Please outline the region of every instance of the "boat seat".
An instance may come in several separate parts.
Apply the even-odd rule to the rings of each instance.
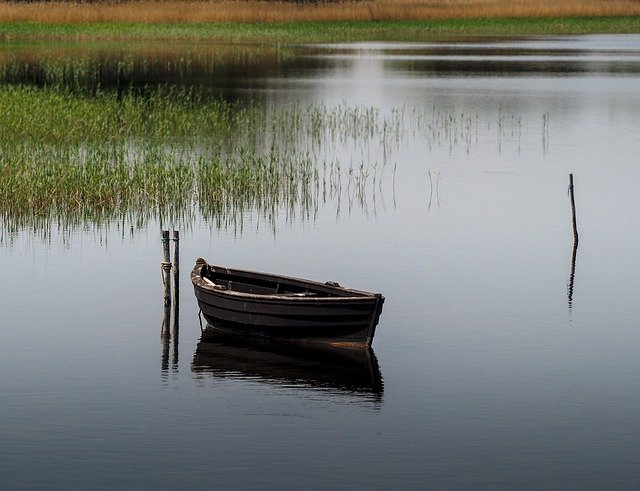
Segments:
[[[295,297],[308,297],[317,296],[318,294],[314,292],[299,292],[295,293],[281,293],[277,295]]]
[[[207,284],[215,289],[222,290],[227,290],[228,288],[227,286],[221,285],[215,283],[211,280],[205,277],[202,278]]]

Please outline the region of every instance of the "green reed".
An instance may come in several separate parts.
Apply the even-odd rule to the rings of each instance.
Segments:
[[[197,90],[160,87],[118,92],[102,90],[83,93],[61,86],[0,85],[0,163],[0,211],[4,233],[10,234],[24,228],[48,230],[54,217],[63,217],[63,227],[86,223],[103,224],[126,217],[128,223],[142,225],[150,218],[166,222],[189,223],[198,215],[218,226],[236,226],[243,213],[254,210],[272,222],[282,209],[288,218],[313,216],[320,202],[329,199],[342,189],[337,183],[343,178],[356,182],[355,175],[342,176],[339,163],[324,147],[311,152],[305,144],[310,137],[326,143],[337,130],[352,126],[351,140],[366,134],[373,138],[371,113],[344,107],[333,110],[294,106],[280,111],[267,111],[261,103],[232,103]],[[329,179],[333,184],[327,188],[322,179]],[[345,130],[340,138],[350,138]]]
[[[250,113],[258,108],[246,108],[215,98],[204,101],[202,94],[186,89],[155,88],[147,94],[140,95],[130,91],[120,94],[110,91],[102,91],[91,95],[75,94],[64,88],[54,86],[42,88],[18,86],[5,86],[0,89],[0,105],[4,110],[0,113],[1,141],[33,141],[63,144],[91,141],[108,142],[138,137],[147,139],[172,140],[197,137],[208,134],[226,136],[243,121],[254,118]]]
[[[194,56],[158,58],[152,68],[145,68],[143,58],[95,61],[92,57],[75,59],[0,62],[0,243],[25,229],[46,235],[54,228],[69,230],[80,226],[134,228],[144,227],[150,220],[186,226],[200,220],[217,227],[243,228],[246,217],[274,224],[278,215],[288,220],[314,218],[322,204],[332,201],[337,210],[359,208],[368,213],[382,194],[383,183],[397,166],[387,166],[400,146],[419,143],[426,150],[461,148],[468,152],[490,130],[500,146],[506,138],[519,142],[522,126],[520,117],[499,109],[497,117],[483,120],[476,114],[461,113],[452,108],[418,107],[407,110],[402,106],[383,113],[377,108],[342,103],[335,105],[291,103],[272,109],[259,101],[231,102],[213,94],[205,87],[184,87],[161,84],[136,86],[130,82],[143,73],[145,79],[167,62],[186,70],[195,63],[206,64],[210,58]],[[116,86],[104,83],[114,76],[130,81]],[[549,130],[545,122],[542,135]]]

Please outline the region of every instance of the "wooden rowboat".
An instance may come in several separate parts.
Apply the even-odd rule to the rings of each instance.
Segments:
[[[323,283],[297,278],[210,265],[204,259],[198,258],[190,275],[200,310],[209,324],[215,328],[237,334],[291,341],[354,347],[371,347],[384,300],[383,295],[345,288],[333,282]]]

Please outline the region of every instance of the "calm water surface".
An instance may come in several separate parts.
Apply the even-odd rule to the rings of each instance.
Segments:
[[[370,159],[388,158],[388,171],[363,202],[327,200],[310,219],[277,218],[271,226],[249,212],[242,230],[221,229],[197,219],[182,231],[179,336],[160,340],[163,317],[158,223],[123,234],[121,227],[79,227],[68,237],[53,225],[49,241],[26,229],[1,246],[0,262],[4,280],[0,306],[0,484],[7,488],[129,487],[186,488],[484,488],[637,488],[640,484],[640,328],[639,194],[640,172],[640,36],[593,36],[405,44],[371,43],[290,47],[285,54],[263,53],[224,62],[225,71],[194,63],[188,76],[166,64],[111,83],[166,83],[203,85],[229,99],[257,99],[274,108],[293,103],[375,107],[383,116],[401,112],[407,120],[422,111],[435,117],[404,125],[401,138],[390,149],[373,142],[367,151]],[[301,276],[384,293],[386,300],[371,356],[319,355],[200,339],[200,329],[188,272],[198,255],[214,263]],[[573,242],[567,186],[569,172],[575,176],[580,241],[570,282]],[[347,164],[351,156],[349,145],[335,145],[335,154]],[[37,46],[5,49],[37,57]],[[180,57],[167,47],[161,57]],[[160,56],[146,51],[139,56],[151,60]]]

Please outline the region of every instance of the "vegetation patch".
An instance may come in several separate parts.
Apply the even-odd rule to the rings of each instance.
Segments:
[[[283,211],[288,219],[312,217],[319,203],[346,195],[352,200],[364,199],[364,188],[373,185],[380,174],[377,164],[351,153],[348,166],[343,166],[335,155],[337,147],[366,144],[379,135],[383,124],[387,141],[395,136],[375,110],[357,107],[292,106],[268,112],[260,102],[231,103],[200,90],[157,87],[119,91],[48,85],[37,87],[18,84],[0,85],[0,189],[2,233],[10,235],[24,228],[49,231],[52,220],[67,228],[85,224],[98,225],[121,220],[140,227],[150,219],[187,224],[200,217],[219,227],[239,226],[246,212],[257,213],[270,220]]]
[[[372,40],[425,41],[450,37],[581,34],[602,33],[640,33],[640,14],[630,16],[505,17],[495,18],[469,18],[430,20],[381,20],[371,21],[359,20],[325,21],[249,22],[240,23],[195,21],[182,23],[166,22],[156,22],[152,23],[128,21],[85,22],[84,23],[16,20],[9,21],[0,17],[0,40],[35,39],[104,40],[170,40],[274,43],[278,42],[299,43]]]
[[[400,0],[280,1],[246,0],[125,0],[121,1],[75,2],[54,1],[28,2],[3,2],[0,6],[0,20],[7,22],[28,22],[70,24],[92,24],[106,22],[145,23],[149,24],[168,23],[252,23],[386,21],[410,20],[415,21],[435,21],[456,19],[582,17],[615,17],[640,15],[640,4],[631,0],[566,0],[559,2],[552,0],[453,0],[444,2],[429,0]]]

